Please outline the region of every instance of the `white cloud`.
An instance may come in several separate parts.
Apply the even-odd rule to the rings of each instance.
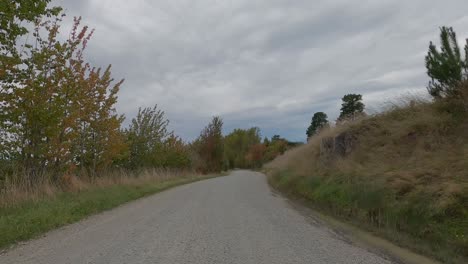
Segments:
[[[341,97],[347,93],[363,93],[367,104],[378,107],[378,101],[409,90],[424,91],[427,80],[424,67],[424,58],[429,40],[438,40],[438,26],[453,25],[460,38],[467,37],[468,17],[464,11],[468,9],[468,1],[454,0],[449,3],[432,0],[399,1],[326,1],[248,0],[226,1],[204,0],[137,0],[133,1],[115,0],[60,0],[70,16],[82,15],[84,23],[97,30],[89,46],[88,59],[95,64],[102,66],[113,63],[114,77],[127,79],[120,94],[118,110],[131,118],[139,106],[150,106],[157,103],[168,115],[176,132],[187,139],[192,139],[214,114],[222,114],[227,128],[257,125],[269,136],[278,133],[295,140],[303,140],[305,130],[314,111],[326,111],[333,120],[338,114]]]

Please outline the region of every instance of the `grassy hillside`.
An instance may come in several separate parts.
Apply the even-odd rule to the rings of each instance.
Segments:
[[[308,144],[290,151],[265,166],[270,176],[270,181],[273,186],[290,194],[309,200],[311,205],[339,217],[353,222],[378,233],[400,244],[449,263],[467,263],[468,255],[468,115],[462,104],[451,102],[440,102],[436,103],[411,101],[405,104],[395,105],[383,113],[328,129],[313,137]],[[337,142],[340,138],[341,150],[335,152],[327,146],[327,142]]]

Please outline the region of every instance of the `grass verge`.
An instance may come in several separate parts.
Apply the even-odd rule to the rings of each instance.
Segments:
[[[4,249],[18,242],[34,238],[48,231],[83,219],[89,216],[115,207],[130,201],[140,198],[180,185],[215,177],[213,176],[198,176],[196,177],[188,177],[149,182],[142,181],[136,184],[121,184],[89,187],[82,191],[76,192],[60,192],[56,193],[51,197],[45,197],[38,199],[21,202],[12,206],[4,207],[0,207],[0,249]]]
[[[332,179],[328,178],[294,176],[291,171],[285,170],[280,172],[270,173],[269,182],[273,188],[284,193],[291,198],[300,199],[302,203],[313,209],[351,224],[377,235],[385,238],[399,245],[447,263],[467,263],[468,259],[463,254],[466,245],[464,237],[467,229],[466,215],[455,218],[447,218],[430,209],[432,200],[427,197],[415,197],[413,203],[401,203],[395,202],[394,197],[391,193],[383,188],[362,183],[354,183],[345,181],[340,177]]]

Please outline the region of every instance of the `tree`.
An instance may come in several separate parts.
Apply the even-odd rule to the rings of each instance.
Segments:
[[[247,153],[245,158],[250,168],[256,168],[261,167],[263,162],[264,162],[265,156],[266,150],[267,152],[267,147],[263,144],[255,144],[250,147],[248,152]]]
[[[114,106],[117,101],[117,94],[123,80],[115,83],[111,76],[110,66],[104,71],[98,68],[94,68],[84,60],[84,52],[93,32],[89,32],[88,27],[80,27],[80,18],[75,19],[70,37],[64,41],[58,40],[61,18],[56,16],[54,19],[37,22],[33,32],[35,45],[25,45],[20,62],[4,72],[7,76],[1,84],[0,101],[1,110],[0,125],[2,135],[9,135],[1,138],[1,157],[19,163],[25,174],[27,183],[31,183],[46,172],[52,172],[54,181],[64,171],[70,172],[76,167],[86,168],[93,172],[108,166],[119,156],[125,147],[120,130],[123,117],[116,114]]]
[[[236,129],[224,138],[224,146],[225,168],[248,168],[253,166],[252,161],[247,159],[247,155],[253,146],[257,145],[261,143],[260,128],[254,127],[246,130],[242,129]]]
[[[342,121],[348,119],[353,119],[353,120],[358,116],[363,114],[364,112],[365,106],[362,102],[362,95],[358,94],[346,94],[342,99],[342,105],[340,113],[338,120]]]
[[[179,168],[177,169],[185,168],[189,168],[192,164],[192,163],[188,146],[178,137],[171,133],[171,135],[164,141],[162,154],[163,160],[161,166],[165,168]]]
[[[167,128],[169,124],[169,120],[165,118],[165,113],[157,108],[157,104],[152,108],[139,108],[137,116],[133,118],[129,127],[126,132],[128,139],[130,149],[129,166],[134,169],[140,167],[156,167],[162,164],[156,160],[159,156],[158,154],[163,148],[164,143],[171,135]],[[174,140],[175,143],[178,140]]]
[[[159,110],[156,104],[153,108],[139,108],[137,116],[133,118],[129,127],[125,132],[130,151],[126,166],[131,169],[150,168],[188,168],[191,164],[190,154],[188,146],[177,136],[173,132],[168,130],[169,121],[165,116],[165,111]]]
[[[85,81],[90,87],[87,93],[88,97],[78,103],[90,104],[83,108],[82,116],[80,120],[81,125],[78,130],[80,134],[80,145],[83,147],[77,157],[82,167],[86,167],[93,175],[97,175],[97,172],[107,168],[113,164],[114,160],[119,159],[127,147],[123,135],[120,130],[121,125],[124,120],[124,116],[117,114],[115,107],[117,100],[117,94],[124,80],[115,83],[111,76],[111,66],[108,66],[102,74],[100,69],[88,68]]]
[[[430,95],[437,99],[448,97],[458,96],[460,91],[459,86],[462,81],[468,79],[468,39],[465,48],[465,59],[463,59],[460,50],[453,28],[444,26],[440,29],[441,31],[440,35],[441,47],[440,51],[431,41],[429,45],[429,50],[425,60],[426,62],[427,73],[431,79],[427,88]]]
[[[271,140],[271,142],[280,141],[282,140],[281,136],[279,135],[274,135]]]
[[[312,119],[311,124],[307,130],[307,132],[306,133],[308,138],[309,138],[316,134],[321,128],[325,127],[329,123],[327,119],[329,117],[323,112],[319,112],[315,113]]]
[[[30,65],[26,64],[26,60],[32,57],[26,52],[32,48],[28,43],[19,43],[18,39],[23,36],[29,33],[28,28],[34,28],[41,20],[43,26],[49,22],[48,19],[53,16],[58,16],[61,11],[60,7],[47,8],[50,0],[2,0],[0,3],[0,108],[0,159],[6,160],[12,162],[19,157],[19,152],[15,145],[19,139],[15,133],[10,133],[19,128],[18,124],[12,123],[13,114],[4,108],[10,105],[11,101],[17,98],[11,96],[13,90],[26,84],[22,81],[28,77],[31,69]]]
[[[212,120],[202,131],[200,135],[196,141],[192,144],[200,159],[201,164],[199,164],[197,169],[205,173],[210,172],[218,172],[222,170],[224,158],[224,146],[222,132],[223,122],[221,118],[216,116]]]
[[[29,33],[27,25],[32,23],[36,23],[45,17],[58,16],[63,9],[59,7],[55,7],[49,8],[48,5],[52,0],[2,0],[0,3],[0,81],[5,81],[6,73],[13,68],[12,67],[21,63],[21,55],[18,48],[24,49],[18,43],[18,38]]]

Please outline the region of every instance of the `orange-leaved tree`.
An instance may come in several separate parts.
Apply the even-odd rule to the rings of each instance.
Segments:
[[[84,60],[84,51],[92,35],[86,27],[80,28],[80,19],[75,19],[73,28],[69,38],[63,42],[58,39],[62,15],[51,19],[37,20],[33,34],[34,45],[24,45],[21,55],[21,63],[15,66],[16,71],[10,71],[14,82],[10,82],[6,89],[2,89],[2,132],[9,137],[3,140],[2,156],[11,161],[16,161],[23,168],[27,183],[31,183],[47,173],[55,180],[64,172],[72,170],[78,166],[94,172],[109,165],[124,149],[125,145],[119,130],[123,118],[117,115],[114,108],[117,98],[117,93],[122,81],[115,83],[111,77],[110,66],[103,72],[99,69],[93,68]]]

